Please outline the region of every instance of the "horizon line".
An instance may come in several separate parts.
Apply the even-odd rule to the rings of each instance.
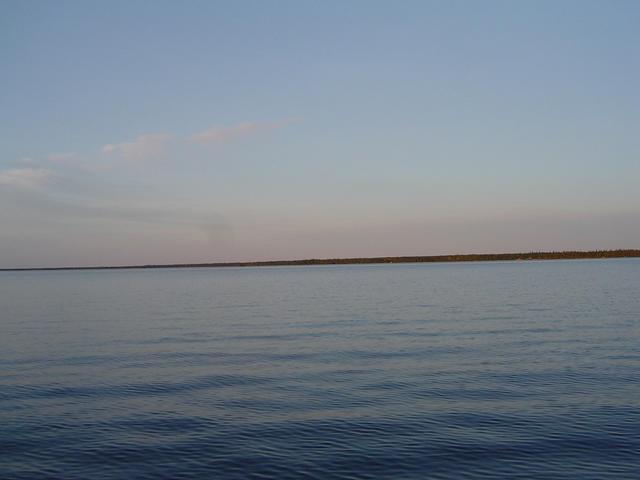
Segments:
[[[252,261],[230,262],[212,262],[190,263],[94,266],[25,267],[7,268],[0,268],[0,271],[45,271],[68,270],[105,270],[128,269],[194,268],[254,267],[281,266],[343,265],[403,263],[437,263],[460,262],[549,260],[621,258],[633,258],[640,257],[640,249],[610,249],[608,250],[591,250],[583,251],[579,250],[506,253],[489,254],[483,253],[436,255],[422,256],[391,256],[369,257],[325,258],[317,258],[289,260]]]

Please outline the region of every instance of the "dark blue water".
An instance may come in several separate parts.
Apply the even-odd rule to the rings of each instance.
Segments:
[[[0,273],[0,479],[198,479],[202,478],[435,479],[639,479],[640,471],[640,260],[623,260],[316,267]]]

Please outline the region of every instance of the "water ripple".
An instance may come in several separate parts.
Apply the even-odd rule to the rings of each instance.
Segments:
[[[637,353],[640,319],[640,271],[638,262],[592,262],[538,264],[508,263],[483,267],[393,265],[377,268],[353,267],[207,271],[108,272],[87,277],[78,272],[0,277],[4,310],[0,343],[0,478],[10,480],[67,479],[368,479],[637,479],[640,468],[640,357]],[[83,291],[82,296],[68,300],[71,291]]]

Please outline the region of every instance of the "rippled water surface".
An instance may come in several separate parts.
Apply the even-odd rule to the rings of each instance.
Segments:
[[[0,479],[184,479],[199,478],[438,479],[515,478],[528,479],[640,479],[640,259],[621,260],[256,268],[30,272],[0,272]]]

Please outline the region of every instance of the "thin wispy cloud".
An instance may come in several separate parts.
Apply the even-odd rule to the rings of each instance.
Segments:
[[[33,158],[27,157],[22,157],[15,161],[14,163],[23,166],[32,166],[36,165],[37,161],[36,163]]]
[[[135,141],[127,143],[111,144],[104,145],[100,150],[102,154],[113,156],[118,156],[128,161],[135,162],[143,162],[147,160],[163,157],[167,154],[169,146],[174,137],[172,134],[164,133],[153,133],[139,136]]]
[[[0,183],[6,185],[38,186],[45,183],[55,175],[54,171],[63,176],[73,170],[87,174],[97,174],[119,168],[125,168],[129,165],[141,165],[151,161],[169,159],[173,147],[187,148],[192,144],[217,145],[235,142],[259,133],[280,128],[290,122],[280,121],[278,122],[245,122],[227,126],[215,126],[203,131],[180,137],[171,133],[150,133],[141,135],[129,142],[115,143],[108,143],[93,152],[78,153],[74,152],[55,152],[38,159],[25,157],[16,161],[16,168],[0,172]]]
[[[255,134],[259,132],[276,129],[284,125],[283,122],[260,123],[258,122],[244,122],[235,125],[227,126],[214,126],[204,131],[192,134],[188,138],[188,142],[203,144],[223,144],[238,140]]]
[[[76,156],[74,152],[67,152],[63,153],[53,153],[47,156],[47,161],[58,164],[67,164],[74,160]]]
[[[0,171],[0,185],[12,187],[31,188],[39,187],[49,182],[55,177],[55,173],[49,169],[37,168],[15,168],[2,171]]]
[[[72,192],[42,188],[0,188],[0,206],[11,208],[19,205],[23,219],[27,215],[48,222],[64,222],[111,221],[153,225],[168,225],[200,232],[213,240],[229,234],[232,226],[225,216],[208,208],[194,208],[157,198],[149,197],[142,199],[137,196],[133,197],[125,193],[115,185],[111,185],[112,192],[104,191],[96,196],[95,191],[72,189]],[[35,180],[38,175],[12,172],[11,186],[36,186]],[[6,175],[7,171],[0,173],[0,183]]]

